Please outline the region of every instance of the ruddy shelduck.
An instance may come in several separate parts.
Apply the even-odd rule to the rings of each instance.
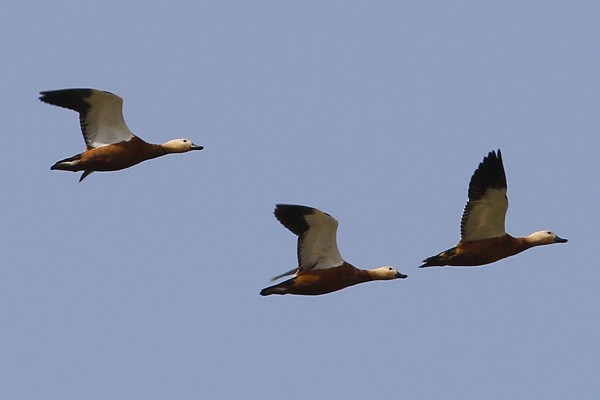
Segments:
[[[424,260],[420,268],[435,266],[476,266],[488,264],[516,254],[535,246],[567,242],[567,239],[560,238],[553,232],[546,230],[535,232],[526,237],[513,237],[505,232],[505,218],[508,206],[506,177],[500,150],[490,152],[482,161],[470,180],[468,195],[468,201],[463,212],[461,222],[461,241],[454,247]]]
[[[80,126],[87,147],[84,152],[57,162],[52,166],[50,170],[84,171],[79,181],[96,171],[113,171],[127,168],[146,160],[172,153],[182,153],[194,150],[202,150],[203,146],[194,145],[190,139],[175,139],[162,144],[149,144],[133,134],[128,128],[123,118],[122,109],[123,102],[122,98],[110,92],[93,89],[65,89],[41,92],[40,100],[46,103],[73,110],[79,113]]]
[[[290,205],[278,204],[274,212],[275,216],[285,227],[298,236],[297,249],[298,267],[275,277],[271,280],[294,274],[294,277],[276,285],[265,288],[259,293],[263,296],[274,294],[318,295],[330,293],[360,283],[376,280],[389,280],[399,278],[406,278],[407,276],[398,272],[395,268],[388,266],[367,270],[359,269],[343,260],[338,249],[336,241],[336,234],[338,222],[328,214],[314,208],[298,205]]]

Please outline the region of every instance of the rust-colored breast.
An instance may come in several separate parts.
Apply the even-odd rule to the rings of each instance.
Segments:
[[[114,171],[130,167],[143,161],[161,156],[165,154],[164,149],[158,145],[150,144],[136,137],[130,140],[102,147],[91,149],[84,152],[78,165],[79,170],[104,171]]]
[[[446,265],[465,266],[474,266],[488,264],[510,256],[514,255],[523,251],[530,247],[527,243],[520,238],[515,238],[509,235],[505,235],[500,237],[468,242],[460,242],[455,249],[455,253],[448,258]]]
[[[294,278],[292,285],[287,288],[287,293],[303,295],[317,295],[329,293],[354,285],[364,282],[372,280],[371,276],[365,271],[356,268],[350,264],[344,263],[343,265],[334,268],[313,270],[301,274]]]

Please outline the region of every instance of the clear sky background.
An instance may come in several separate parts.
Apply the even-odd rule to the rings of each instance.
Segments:
[[[0,311],[0,399],[531,399],[600,398],[598,223],[600,130],[600,4],[596,2],[349,2],[123,2],[8,2],[0,15],[2,141]],[[55,161],[77,154],[84,148],[76,113],[38,102],[38,91],[91,86],[123,96],[125,118],[131,130],[149,142],[159,143],[187,136],[206,150],[152,160],[124,171],[93,174],[78,184],[79,174],[49,170]],[[459,240],[459,223],[471,174],[489,150],[502,149],[508,181],[507,231],[517,237],[548,228],[569,239],[568,244],[540,247],[485,267],[417,269],[422,259],[452,246]],[[363,269],[391,264],[410,276],[405,280],[367,283],[321,297],[258,296],[270,277],[296,266],[296,237],[272,217],[275,203],[314,205],[339,220],[338,243],[344,259]]]

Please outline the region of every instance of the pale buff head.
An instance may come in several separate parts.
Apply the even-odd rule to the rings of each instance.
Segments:
[[[527,241],[533,245],[533,246],[550,244],[557,243],[564,243],[568,241],[567,239],[561,238],[553,232],[547,230],[535,232],[530,235],[526,237]]]
[[[161,145],[162,148],[165,149],[166,153],[182,153],[187,152],[193,150],[202,150],[204,146],[199,146],[194,144],[191,140],[187,139],[175,139],[167,142]]]
[[[378,268],[372,269],[367,271],[371,277],[375,280],[390,280],[399,278],[402,279],[406,278],[408,276],[398,272],[395,268],[388,266],[384,266]]]

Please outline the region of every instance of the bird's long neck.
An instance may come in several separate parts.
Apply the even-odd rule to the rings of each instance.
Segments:
[[[336,267],[348,271],[344,275],[354,282],[353,284],[357,284],[374,280],[374,278],[369,270],[359,269],[348,263],[344,262],[341,267]]]
[[[148,143],[136,136],[134,136],[128,143],[131,153],[139,155],[139,161],[147,160],[161,156],[167,153],[161,146],[156,144]]]
[[[358,273],[362,280],[361,282],[366,282],[376,280],[378,280],[377,276],[376,278],[369,270],[360,269],[356,269],[359,271]]]
[[[516,251],[512,254],[517,254],[532,247],[539,245],[540,244],[533,241],[528,237],[520,237],[516,238],[514,237],[510,237],[512,242],[515,244],[513,246],[515,250]]]
[[[168,152],[168,151],[160,145],[158,144],[145,143],[145,144],[143,152],[146,158],[144,159],[150,159],[162,156],[169,153]]]

